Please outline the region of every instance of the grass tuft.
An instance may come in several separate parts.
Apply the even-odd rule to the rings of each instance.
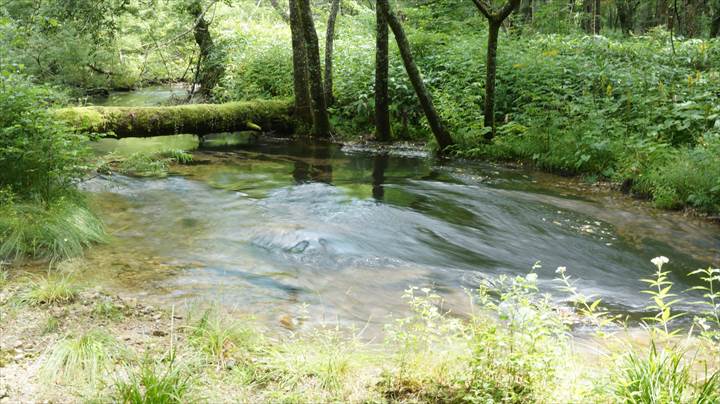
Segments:
[[[92,244],[105,242],[107,238],[104,227],[100,219],[87,208],[82,200],[76,195],[60,197],[47,204],[37,201],[10,203],[6,203],[0,206],[0,259],[5,259],[11,261],[26,258],[40,258],[54,261],[81,255],[84,249]]]
[[[73,302],[78,297],[78,290],[73,284],[68,276],[52,274],[45,277],[41,277],[31,280],[31,288],[21,296],[21,301],[33,305],[45,305],[64,304]]]
[[[137,370],[131,372],[127,380],[115,382],[115,401],[127,404],[172,404],[185,402],[191,386],[191,377],[171,363],[165,367],[149,361],[145,361]]]
[[[195,324],[187,327],[189,332],[188,339],[192,346],[205,355],[207,359],[223,368],[229,359],[242,359],[249,352],[256,350],[261,342],[260,335],[250,327],[246,327],[236,321],[229,320],[220,314],[219,309],[207,309]]]
[[[68,337],[58,342],[45,356],[42,364],[40,374],[44,379],[75,384],[86,383],[93,386],[107,373],[112,370],[115,363],[127,357],[127,352],[115,338],[101,330],[91,330],[78,337]]]

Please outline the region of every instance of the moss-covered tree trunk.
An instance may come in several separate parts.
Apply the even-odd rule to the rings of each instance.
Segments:
[[[198,104],[161,107],[79,107],[54,110],[52,112],[57,120],[65,122],[79,132],[108,133],[118,138],[164,136],[178,134],[190,134],[203,135],[216,133],[242,131],[246,130],[285,133],[292,133],[294,126],[292,115],[292,106],[289,100],[264,100],[219,104]]]
[[[291,36],[293,56],[293,75],[295,116],[298,121],[308,126],[312,125],[312,112],[309,89],[309,77],[307,63],[307,53],[303,31],[302,22],[298,5],[298,0],[289,0],[289,22],[291,30]]]
[[[340,0],[333,0],[331,6],[330,14],[329,15],[326,30],[325,62],[324,86],[326,105],[330,106],[334,103],[333,86],[333,54],[335,30],[336,20],[339,12]]]
[[[484,112],[484,126],[491,129],[484,136],[486,140],[491,140],[495,135],[495,115],[494,106],[496,77],[497,51],[499,36],[499,31],[504,20],[520,5],[520,0],[508,0],[500,10],[494,11],[490,5],[484,0],[473,0],[474,3],[487,20],[489,25],[488,32],[488,40],[486,60],[486,76],[485,89]]]
[[[205,17],[205,11],[202,6],[201,2],[198,0],[189,5],[189,12],[195,19],[195,25],[193,29],[193,35],[200,52],[197,68],[196,76],[197,82],[200,86],[200,93],[206,96],[211,95],[213,89],[218,83],[224,72],[224,67],[222,63],[215,59],[215,45],[209,30],[209,24]]]
[[[322,138],[326,138],[330,136],[330,124],[325,99],[325,95],[323,82],[318,39],[317,33],[314,25],[311,8],[310,0],[297,0],[298,7],[303,30],[303,36],[305,40],[307,66],[310,83],[310,96],[312,108],[313,120],[313,135]]]
[[[377,0],[377,4],[381,9],[396,39],[406,71],[417,95],[423,110],[441,151],[445,149],[453,144],[452,138],[443,123],[435,109],[430,94],[425,86],[417,66],[413,60],[410,45],[400,22],[390,8],[388,0]]]
[[[376,47],[375,70],[375,136],[378,141],[389,141],[391,136],[390,117],[389,107],[390,101],[388,87],[389,65],[389,31],[386,19],[381,8],[376,3]]]

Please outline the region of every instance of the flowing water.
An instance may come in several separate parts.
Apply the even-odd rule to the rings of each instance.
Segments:
[[[213,300],[245,310],[277,324],[278,319],[309,314],[310,318],[372,325],[386,322],[389,314],[403,315],[407,310],[400,297],[408,286],[433,287],[448,299],[448,306],[462,313],[467,299],[464,288],[472,289],[483,279],[504,275],[524,275],[540,260],[539,286],[561,298],[554,268],[565,265],[582,292],[603,297],[604,303],[635,318],[643,314],[648,296],[638,292],[646,286],[638,279],[650,277],[654,270],[650,259],[661,254],[670,257],[671,278],[679,292],[696,284],[686,275],[697,268],[720,264],[720,225],[650,208],[647,204],[556,176],[486,164],[462,162],[440,162],[416,152],[385,153],[335,145],[310,145],[266,140],[227,146],[231,136],[208,143],[195,152],[195,164],[174,167],[168,178],[152,179],[112,175],[97,177],[85,183],[114,239],[108,244],[89,251],[92,281],[163,304]],[[95,145],[98,151],[123,153],[197,147],[195,138],[187,135],[148,139],[104,140]]]
[[[264,141],[254,145],[195,151],[196,164],[175,167],[168,178],[144,179],[115,175],[98,177],[86,183],[114,239],[110,244],[92,249],[89,256],[99,283],[111,278],[113,287],[136,291],[137,295],[168,302],[215,299],[273,320],[307,310],[312,318],[374,324],[385,322],[388,315],[406,312],[400,296],[408,286],[432,287],[448,298],[448,305],[461,311],[466,298],[462,288],[474,288],[481,280],[502,274],[525,275],[537,260],[543,263],[538,277],[541,289],[558,290],[554,269],[566,265],[583,292],[604,297],[605,303],[627,314],[641,314],[648,297],[637,292],[645,287],[638,279],[652,276],[651,258],[660,255],[670,256],[675,287],[686,290],[694,283],[685,275],[694,269],[720,263],[720,230],[717,225],[657,211],[612,193],[582,191],[559,177],[477,163],[440,163],[423,156],[378,153],[335,146],[306,146],[295,143]],[[128,151],[149,146],[146,140],[103,141],[98,149]],[[179,136],[149,141],[176,147],[193,138]]]

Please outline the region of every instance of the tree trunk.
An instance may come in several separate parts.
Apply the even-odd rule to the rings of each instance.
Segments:
[[[582,12],[581,25],[584,32],[588,34],[593,34],[593,25],[594,19],[593,10],[594,0],[583,0],[582,7]]]
[[[310,85],[310,95],[313,117],[313,135],[323,138],[330,136],[330,126],[325,97],[322,74],[322,68],[320,60],[318,39],[313,20],[311,11],[310,0],[297,0],[301,18],[306,49],[307,67],[309,75]]]
[[[486,68],[485,96],[484,105],[484,126],[492,128],[491,132],[485,134],[485,138],[490,141],[495,135],[495,127],[494,106],[495,90],[496,72],[497,50],[501,22],[493,21],[489,21],[488,43],[487,47]]]
[[[297,0],[289,0],[289,19],[291,31],[293,58],[293,77],[295,104],[295,115],[299,121],[308,126],[312,124],[312,113],[309,89],[309,77],[307,63],[307,52],[303,32],[302,21],[299,14],[299,10]]]
[[[713,38],[720,36],[720,9],[719,9],[714,12],[711,22],[710,33],[710,37]]]
[[[220,104],[197,104],[162,107],[80,107],[59,109],[50,111],[56,119],[64,122],[79,132],[102,133],[109,133],[116,138],[165,136],[184,133],[189,134],[204,135],[214,133],[245,131],[274,131],[282,133],[292,133],[294,122],[292,118],[292,104],[288,101],[267,100],[265,101],[251,101]]]
[[[406,71],[418,97],[427,119],[441,151],[445,150],[449,146],[453,144],[452,138],[442,122],[434,107],[431,97],[425,86],[418,69],[413,60],[409,43],[400,22],[390,9],[388,0],[377,0],[377,4],[381,9],[396,39]]]
[[[194,38],[199,48],[200,52],[196,73],[197,81],[200,85],[200,93],[208,97],[211,93],[213,88],[216,86],[224,72],[224,68],[222,64],[217,61],[212,60],[215,45],[209,30],[209,24],[205,18],[203,10],[200,1],[196,1],[189,6],[190,14],[196,19],[193,31]]]
[[[375,71],[375,136],[378,141],[389,141],[391,136],[390,117],[389,107],[390,101],[388,87],[389,65],[389,58],[388,54],[389,48],[389,35],[387,21],[380,7],[378,6],[376,0],[376,48]]]
[[[338,13],[339,12],[340,0],[333,0],[327,24],[326,31],[325,62],[324,70],[325,68],[324,85],[326,106],[330,106],[334,103],[333,86],[333,52],[335,29],[335,25]]]

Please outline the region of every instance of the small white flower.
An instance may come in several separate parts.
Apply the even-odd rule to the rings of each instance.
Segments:
[[[526,275],[526,280],[529,282],[534,283],[537,281],[538,277],[539,276],[535,273],[530,273]]]
[[[709,326],[706,322],[706,319],[701,317],[701,318],[696,319],[698,325],[701,326],[706,332],[709,328]]]
[[[669,260],[667,257],[663,256],[660,256],[653,258],[651,261],[654,265],[660,269],[661,269],[663,265],[669,262]]]
[[[432,290],[429,288],[422,288],[421,291],[426,294],[427,294]]]
[[[564,266],[558,266],[555,272],[559,274],[563,274],[565,273],[567,268]]]

